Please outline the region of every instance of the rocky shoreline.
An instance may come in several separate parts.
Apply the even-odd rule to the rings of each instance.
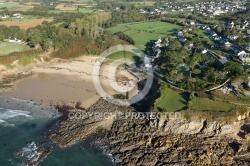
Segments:
[[[180,118],[172,118],[164,116],[157,118],[140,118],[140,116],[134,116],[134,113],[141,115],[152,110],[150,109],[158,95],[158,87],[156,82],[152,87],[149,93],[144,100],[132,106],[124,107],[114,105],[101,98],[94,104],[87,109],[81,107],[81,103],[77,103],[74,107],[65,105],[61,106],[55,106],[59,112],[62,112],[63,114],[56,126],[48,132],[48,138],[62,148],[70,146],[80,141],[88,139],[89,137],[94,138],[94,144],[113,156],[115,165],[196,165],[250,165],[250,123],[246,123],[249,119],[249,112],[245,113],[244,118],[239,120],[235,117],[235,123],[231,122],[223,123],[206,118],[194,118],[190,119]],[[47,155],[53,151],[52,147],[46,149],[42,148],[38,148],[38,152],[44,152],[41,158],[30,165],[35,165],[42,161]],[[103,114],[110,113],[104,118],[96,115],[95,113]],[[5,83],[6,84],[16,80],[11,80]]]
[[[100,147],[107,153],[112,154],[116,165],[205,165],[249,165],[250,149],[250,125],[243,120],[230,124],[196,118],[189,120],[182,118],[177,119],[168,117],[152,118],[135,118],[132,113],[137,113],[136,107],[131,106],[127,107],[119,107],[112,104],[101,98],[98,102],[91,106],[88,110],[71,108],[79,115],[92,115],[77,119],[71,118],[64,119],[53,131],[49,138],[55,143],[63,148],[84,140],[90,136],[95,139],[95,145]],[[109,112],[113,115],[120,115],[104,119],[94,117],[94,114],[86,114],[86,112],[90,113],[99,112]],[[248,113],[245,120],[249,118]]]

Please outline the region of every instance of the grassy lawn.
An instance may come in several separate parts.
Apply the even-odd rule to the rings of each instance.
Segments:
[[[116,52],[112,54],[111,54],[107,57],[108,61],[106,62],[110,63],[111,62],[119,59],[125,63],[126,62],[132,61],[133,63],[138,62],[141,60],[139,56],[134,54],[135,53],[129,52],[125,52],[126,58],[125,60],[123,51],[119,51],[121,52]]]
[[[167,36],[165,35],[157,34],[153,33],[141,32],[143,33],[138,33],[131,36],[134,40],[136,44],[135,44],[137,47],[142,46],[140,47],[145,48],[145,44],[149,42],[151,40],[156,40],[160,38],[161,37]]]
[[[156,100],[155,104],[155,108],[159,108],[163,110],[168,112],[172,112],[177,111],[182,109],[186,106],[188,97],[188,94],[184,93],[181,93],[177,91],[171,89],[167,86],[166,85],[162,85],[161,90],[161,94],[160,98]]]
[[[119,32],[120,31],[124,32],[130,30],[127,26],[129,24],[125,23],[126,24],[119,24],[114,27],[109,28],[107,29],[113,33]]]
[[[157,21],[153,21],[155,22],[142,22],[119,24],[117,26],[109,28],[107,29],[109,30],[113,33],[119,32],[120,31],[125,33],[130,36],[134,39],[136,44],[135,44],[138,48],[143,49],[145,48],[145,44],[151,40],[155,40],[161,37],[164,37],[171,34],[181,28],[182,27],[178,25],[165,22]]]
[[[0,56],[3,55],[5,55],[13,52],[17,52],[24,51],[29,49],[26,44],[16,44],[5,42],[0,42]]]
[[[192,101],[192,103],[193,103],[191,107],[191,109],[198,111],[229,111],[233,109],[233,105],[229,103],[219,101],[215,101],[207,98],[197,98]]]
[[[14,7],[18,5],[18,3],[14,2],[10,2],[12,3],[8,2],[10,3],[4,2],[2,3],[0,3],[0,8],[9,8],[7,9]]]

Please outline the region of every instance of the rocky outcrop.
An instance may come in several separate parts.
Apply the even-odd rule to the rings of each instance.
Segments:
[[[217,122],[209,122],[204,119],[196,119],[189,121],[181,118],[177,119],[170,119],[163,116],[151,119],[146,116],[134,116],[136,112],[133,107],[121,107],[115,106],[104,100],[100,99],[99,101],[87,110],[77,110],[82,113],[85,112],[91,113],[96,112],[110,112],[113,117],[104,119],[91,116],[79,119],[69,119],[62,121],[56,130],[57,132],[52,134],[50,138],[61,147],[65,147],[96,133],[100,133],[95,143],[108,153],[112,154],[116,165],[190,165],[249,165],[248,157],[250,157],[250,143],[248,143],[250,130],[250,125],[242,124],[239,122],[231,124],[221,124]]]
[[[221,125],[216,122],[209,123],[204,120],[193,121],[189,122],[183,119],[168,121],[158,123],[162,120],[154,120],[150,119],[140,120],[129,119],[123,120],[120,119],[115,121],[110,131],[106,134],[105,138],[100,140],[106,142],[106,146],[101,146],[109,153],[113,154],[115,161],[117,165],[198,165],[245,165],[250,164],[246,157],[249,157],[248,151],[250,147],[250,145],[246,139],[241,139],[234,134],[238,127],[238,125]]]

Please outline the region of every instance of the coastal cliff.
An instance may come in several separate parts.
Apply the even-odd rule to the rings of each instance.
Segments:
[[[118,165],[162,165],[166,164],[171,165],[177,164],[186,165],[192,164],[193,165],[245,165],[249,163],[248,159],[249,157],[248,151],[250,148],[249,138],[250,125],[241,120],[232,124],[224,124],[214,121],[209,121],[205,119],[198,119],[187,120],[183,118],[165,118],[164,116],[160,118],[136,118],[132,115],[137,111],[132,107],[121,107],[115,106],[104,100],[101,99],[87,110],[77,110],[80,112],[109,112],[118,116],[105,119],[96,119],[93,114],[87,114],[93,116],[75,119],[67,119],[61,122],[55,130],[56,132],[50,135],[50,139],[61,147],[66,147],[84,139],[91,135],[95,137],[95,143],[108,153],[112,154],[114,158],[114,162]]]

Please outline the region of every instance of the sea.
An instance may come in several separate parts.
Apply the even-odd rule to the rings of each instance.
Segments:
[[[40,153],[37,151],[37,147],[41,145],[47,146],[52,145],[54,146],[54,151],[47,156],[43,161],[38,164],[40,166],[114,166],[112,156],[104,152],[98,147],[93,145],[89,142],[81,142],[64,149],[59,148],[46,137],[46,133],[58,122],[58,118],[62,115],[55,110],[33,102],[32,101],[22,100],[14,98],[0,97],[0,166],[23,166],[27,160],[36,160]]]

